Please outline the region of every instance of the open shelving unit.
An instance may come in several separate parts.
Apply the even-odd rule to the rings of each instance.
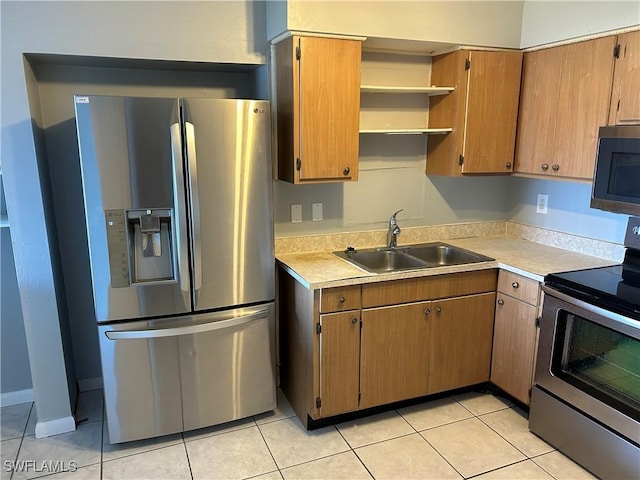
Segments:
[[[453,128],[428,128],[429,97],[447,95],[455,90],[453,86],[430,85],[431,57],[425,54],[367,51],[362,52],[362,81],[360,89],[360,135],[386,134],[391,135],[447,135]]]

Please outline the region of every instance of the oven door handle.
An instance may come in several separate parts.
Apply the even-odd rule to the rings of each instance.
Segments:
[[[575,298],[569,295],[547,286],[543,284],[542,290],[549,295],[557,298],[565,302],[588,311],[596,315],[603,317],[612,321],[621,323],[636,330],[638,327],[638,321],[632,319],[623,315],[601,308],[584,301]]]

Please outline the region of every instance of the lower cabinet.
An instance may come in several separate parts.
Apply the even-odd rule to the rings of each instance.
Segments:
[[[484,382],[489,381],[497,270],[488,270],[442,275],[353,286],[311,290],[306,288],[284,270],[279,269],[280,369],[281,387],[298,416],[306,427],[309,421]]]
[[[405,399],[428,395],[430,316],[431,302],[421,302],[405,305],[366,309],[362,313],[360,380],[361,396],[359,408],[365,408],[385,404]]]
[[[320,316],[320,327],[321,331],[319,349],[320,383],[319,396],[323,401],[321,405],[322,416],[329,416],[358,409],[360,349],[360,324],[359,311],[350,311],[350,312],[326,314]]]
[[[539,309],[539,282],[502,270],[499,275],[498,291],[495,311],[495,315],[491,377],[491,382],[520,401],[528,405],[530,401],[530,394],[532,385],[538,333],[537,320]]]
[[[489,381],[490,376],[495,292],[433,302],[431,325],[429,383],[428,394],[435,393]]]

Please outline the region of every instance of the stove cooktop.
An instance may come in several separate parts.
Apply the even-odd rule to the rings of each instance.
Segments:
[[[589,303],[640,321],[640,251],[628,250],[623,264],[613,266],[550,274],[545,277],[545,285]]]

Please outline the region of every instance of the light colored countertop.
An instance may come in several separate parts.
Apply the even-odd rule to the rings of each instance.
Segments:
[[[549,273],[613,265],[617,263],[611,260],[578,253],[517,238],[503,235],[495,236],[445,240],[445,243],[470,250],[495,259],[495,261],[433,268],[426,268],[381,274],[372,273],[359,268],[329,252],[308,252],[277,255],[277,259],[288,272],[309,289],[315,289],[435,275],[495,268],[501,268],[540,281]]]

